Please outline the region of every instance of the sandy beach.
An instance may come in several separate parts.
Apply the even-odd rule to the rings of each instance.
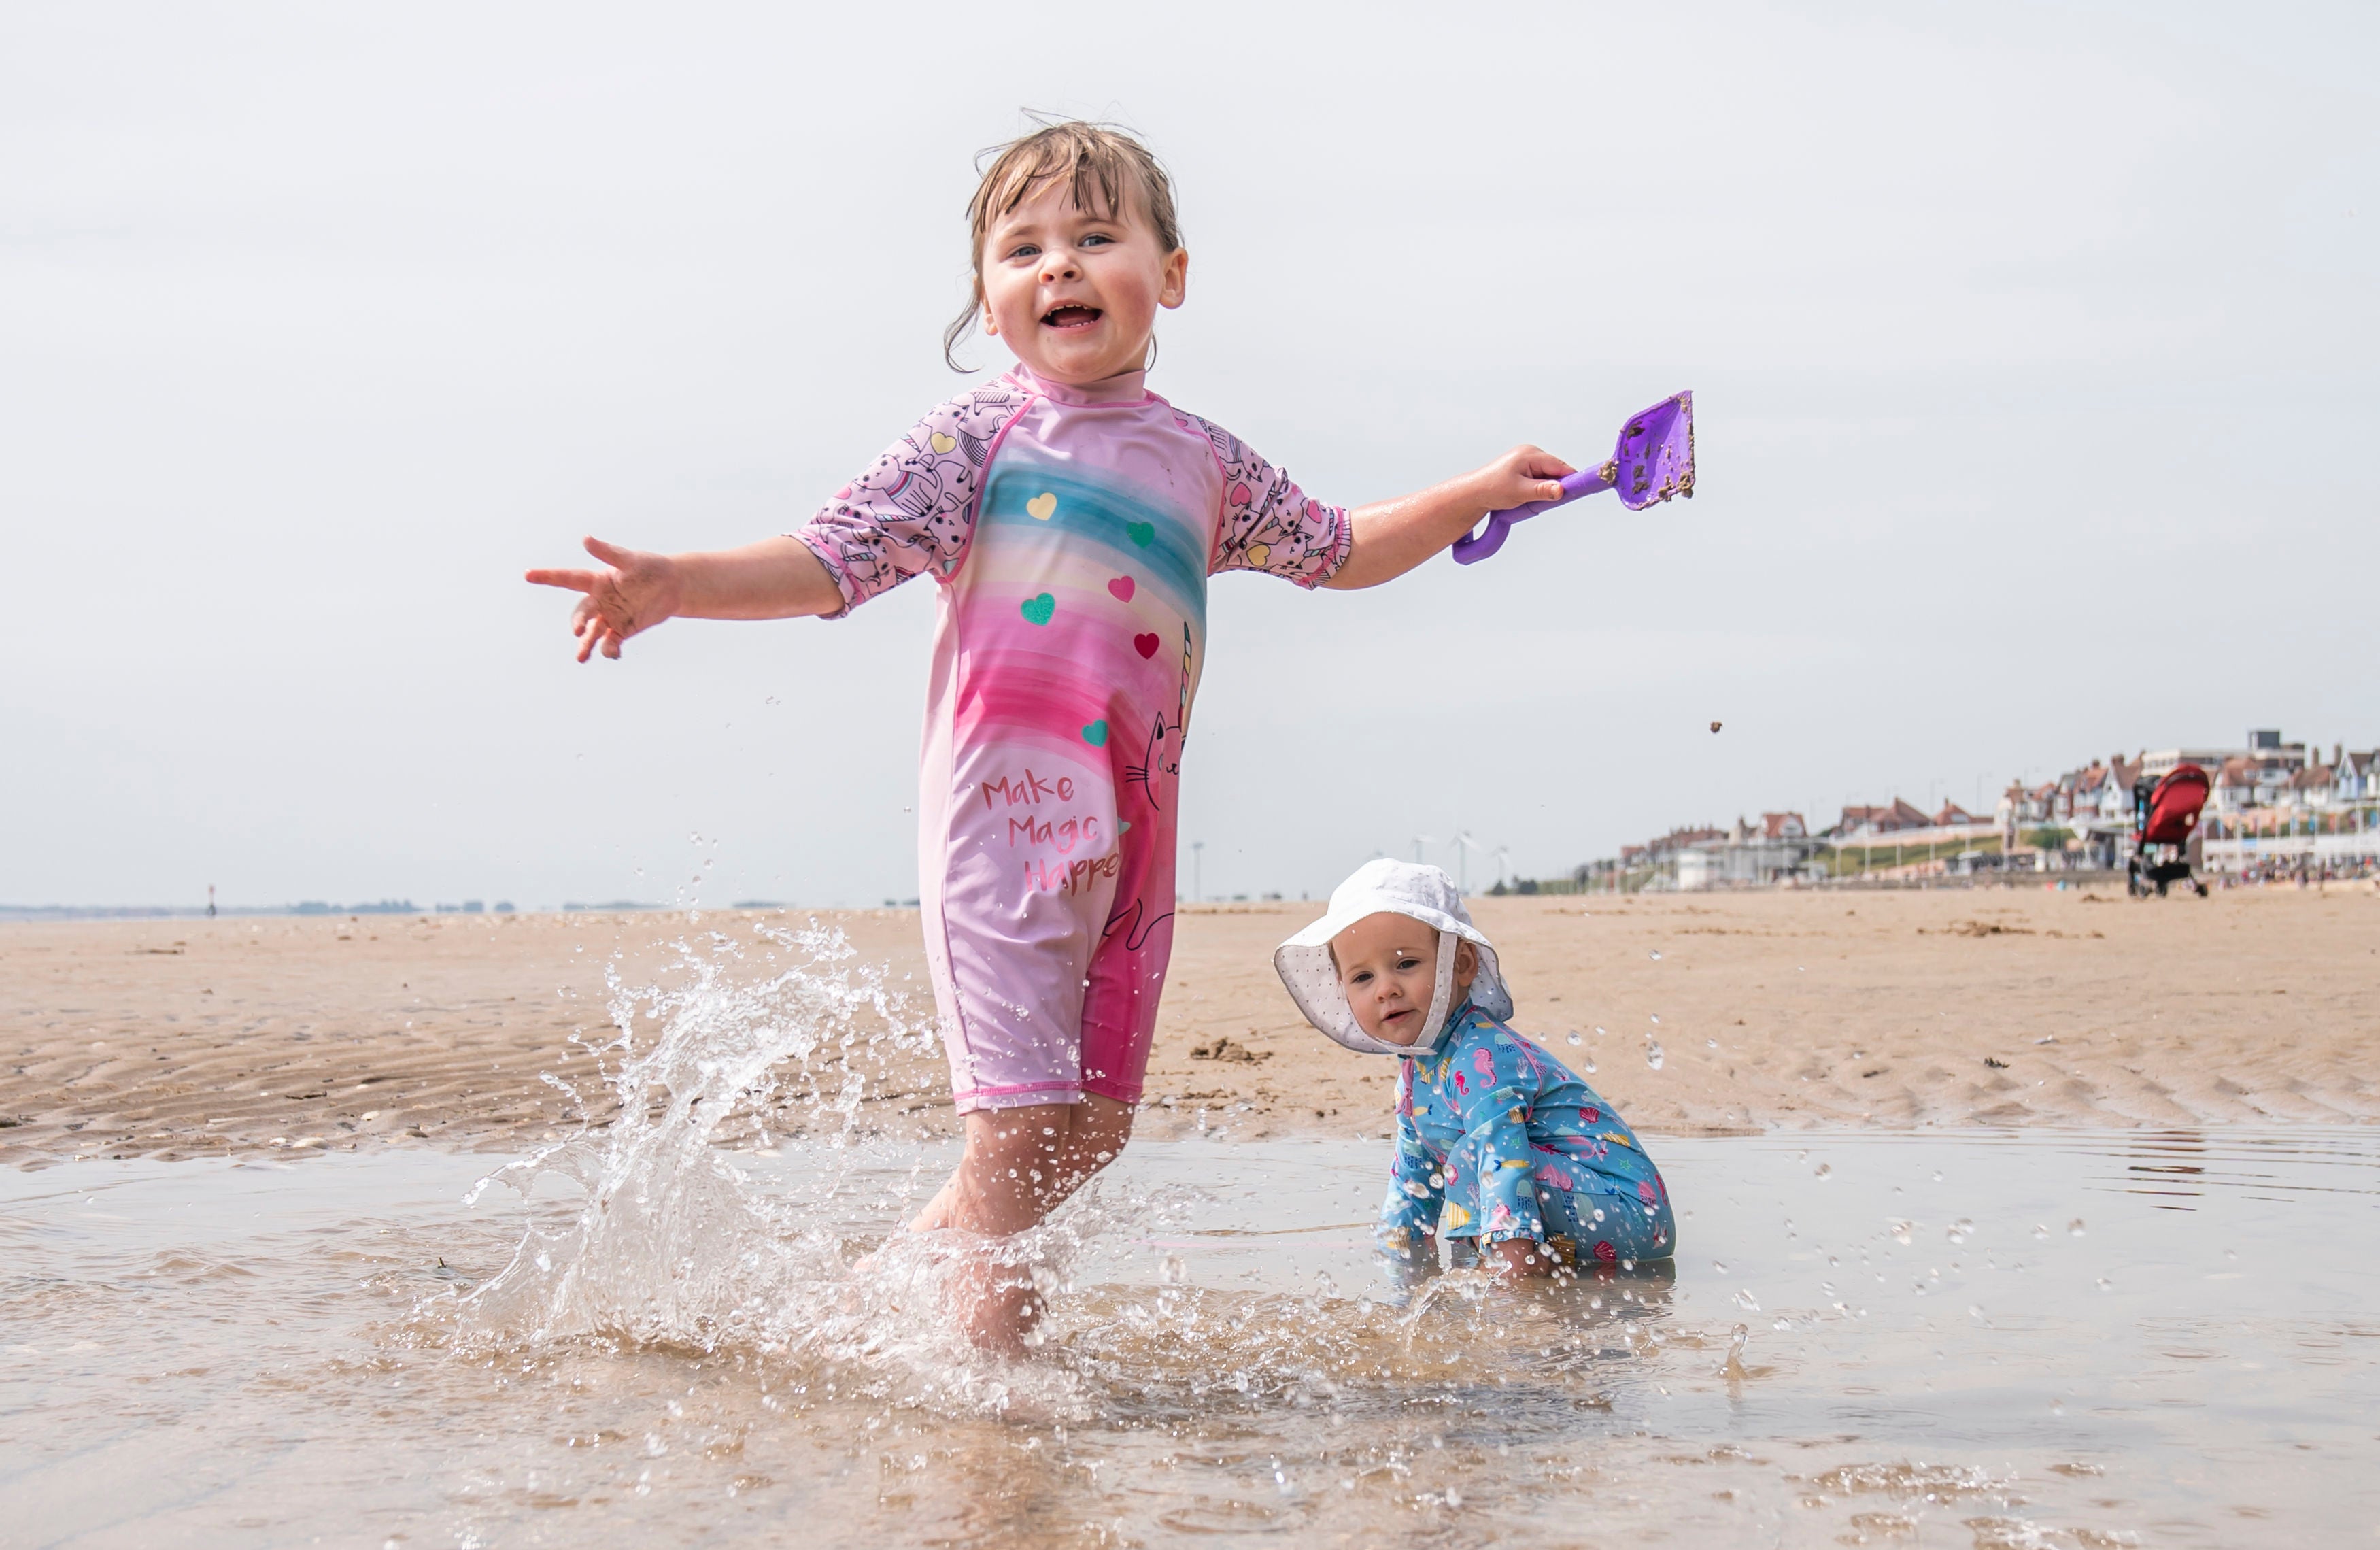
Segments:
[[[2156,902],[2037,889],[1477,900],[1517,991],[1520,1023],[1574,1066],[1647,1132],[1714,1134],[1784,1128],[2075,1125],[2169,1127],[2380,1120],[2380,899],[2367,889],[2240,891]],[[821,914],[602,915],[186,920],[19,924],[0,929],[0,1007],[10,1053],[0,1077],[0,1155],[21,1166],[79,1155],[170,1157],[412,1144],[503,1151],[565,1134],[581,1113],[541,1072],[576,1083],[599,1122],[610,1102],[573,1031],[606,1032],[606,967],[633,985],[668,977],[674,941],[820,921],[924,1006],[915,911]],[[1319,906],[1262,903],[1184,910],[1140,1132],[1162,1138],[1203,1125],[1246,1139],[1382,1132],[1392,1067],[1340,1052],[1299,1022],[1269,967],[1269,950]],[[914,1044],[867,1063],[869,1129],[945,1130],[953,1124],[942,1063]],[[790,1085],[775,1126],[795,1135],[824,1122],[808,1106],[817,1085],[841,1085],[828,1056]]]

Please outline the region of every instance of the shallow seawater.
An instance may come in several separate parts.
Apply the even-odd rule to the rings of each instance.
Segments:
[[[277,1164],[87,1162],[0,1179],[0,1543],[52,1544],[1179,1544],[1239,1533],[1307,1544],[2062,1545],[2360,1544],[2380,1525],[2380,1318],[2367,1289],[2380,1250],[2380,1130],[1862,1134],[1650,1141],[1682,1212],[1674,1267],[1514,1292],[1459,1272],[1400,1285],[1368,1257],[1386,1143],[1199,1141],[1136,1145],[1046,1242],[1051,1336],[1024,1363],[973,1358],[941,1333],[932,1270],[897,1244],[855,1268],[951,1160],[932,1148],[783,1147],[687,1163],[700,1198],[553,1175],[461,1203],[487,1160],[414,1150]]]

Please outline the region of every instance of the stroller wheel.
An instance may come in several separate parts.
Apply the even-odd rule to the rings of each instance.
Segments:
[[[2209,892],[2205,884],[2193,879],[2192,885],[2198,897],[2203,898],[2209,897]]]
[[[2157,897],[2167,897],[2168,885],[2165,879],[2159,879],[2155,885]]]

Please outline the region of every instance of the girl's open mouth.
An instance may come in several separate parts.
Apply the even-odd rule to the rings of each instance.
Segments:
[[[1076,305],[1064,305],[1050,310],[1041,319],[1043,325],[1062,329],[1087,328],[1096,323],[1103,313],[1099,309]]]

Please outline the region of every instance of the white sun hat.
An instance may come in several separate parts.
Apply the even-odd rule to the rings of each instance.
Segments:
[[[1357,1052],[1409,1056],[1434,1053],[1451,1005],[1456,938],[1470,942],[1477,949],[1478,965],[1469,999],[1488,1017],[1500,1020],[1512,1016],[1512,1003],[1491,944],[1472,921],[1452,881],[1440,868],[1378,858],[1358,869],[1331,894],[1326,915],[1288,939],[1275,952],[1274,964],[1293,1001],[1310,1022],[1336,1043]],[[1396,1044],[1365,1034],[1346,999],[1329,944],[1354,924],[1376,913],[1402,913],[1439,932],[1436,989],[1422,1035],[1410,1046]]]

